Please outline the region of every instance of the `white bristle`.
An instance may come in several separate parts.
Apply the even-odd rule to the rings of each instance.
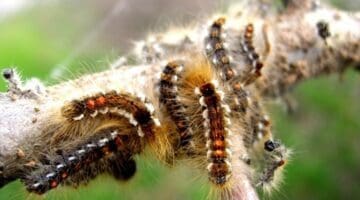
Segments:
[[[97,116],[98,112],[96,109],[92,114],[89,115],[93,118]]]
[[[78,121],[84,118],[84,114],[82,114],[78,116],[73,118],[73,120]]]

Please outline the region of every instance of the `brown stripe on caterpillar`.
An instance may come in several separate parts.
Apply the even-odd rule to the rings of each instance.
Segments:
[[[127,155],[128,161],[132,155],[138,153],[133,144],[140,142],[139,137],[135,135],[132,136],[128,135],[121,135],[115,126],[114,128],[109,128],[98,131],[95,135],[86,142],[71,150],[66,152],[58,151],[58,155],[53,158],[48,165],[43,166],[37,170],[32,172],[21,180],[25,183],[27,191],[38,194],[42,194],[57,187],[58,185],[63,183],[71,177],[75,175],[81,170],[92,164],[97,162],[101,159],[105,158],[111,154],[119,152],[124,155]],[[122,177],[129,177],[129,174],[123,174]],[[130,169],[126,173],[134,171]],[[118,173],[117,177],[121,177]]]
[[[154,135],[153,130],[155,125],[160,126],[159,120],[153,116],[154,110],[153,105],[140,97],[135,97],[129,94],[120,94],[114,91],[104,94],[100,94],[80,100],[74,100],[67,105],[62,108],[62,115],[66,118],[71,121],[78,121],[90,117],[94,118],[100,113],[105,115],[106,114],[123,117],[127,119],[131,125],[138,127],[138,133],[140,137],[147,136],[153,139]]]
[[[189,118],[185,114],[185,108],[183,104],[178,100],[178,89],[177,85],[178,85],[177,81],[183,69],[183,66],[177,62],[169,62],[165,67],[161,75],[160,86],[160,102],[165,105],[167,112],[175,124],[180,135],[180,146],[185,146],[189,144],[192,136],[193,132],[189,124]]]
[[[224,97],[220,91],[216,91],[216,82],[212,83],[206,83],[195,89],[195,94],[200,95],[199,103],[203,106],[203,114],[204,121],[203,125],[205,130],[205,136],[208,140],[206,144],[207,150],[208,150],[207,155],[208,161],[209,163],[207,168],[209,172],[209,178],[215,185],[221,186],[227,183],[231,175],[231,165],[229,161],[231,156],[231,152],[229,148],[228,149],[229,143],[227,140],[227,135],[231,134],[228,128],[227,128],[230,124],[230,120],[226,117],[230,112],[230,108],[225,104],[221,103]]]
[[[247,85],[253,82],[259,77],[261,76],[261,70],[263,66],[263,64],[260,60],[259,55],[255,50],[255,48],[253,44],[254,31],[254,27],[252,23],[251,23],[246,26],[243,37],[240,44],[241,48],[241,49],[247,60],[251,66],[250,71],[251,74],[246,77],[243,84]]]
[[[225,23],[225,17],[221,17],[216,20],[215,20],[211,26],[209,31],[209,35],[205,40],[205,44],[206,52],[208,57],[211,61],[214,66],[218,69],[221,70],[221,76],[224,80],[228,80],[232,79],[235,75],[235,72],[232,67],[230,61],[231,60],[225,48],[225,46],[224,42],[222,38],[223,26]]]

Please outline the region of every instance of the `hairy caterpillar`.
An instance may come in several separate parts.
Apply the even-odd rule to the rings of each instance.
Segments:
[[[204,108],[202,113],[204,120],[203,126],[206,139],[207,157],[210,162],[208,166],[209,174],[211,181],[218,185],[222,185],[226,183],[230,177],[231,171],[231,165],[228,160],[231,160],[231,152],[229,148],[227,148],[230,142],[227,138],[228,134],[233,134],[227,128],[231,123],[227,117],[227,115],[231,112],[229,106],[221,103],[224,97],[223,95],[216,91],[216,84],[210,83],[206,83],[195,89],[197,94],[201,96],[199,100],[200,105]]]
[[[259,60],[259,54],[256,53],[253,44],[253,38],[254,28],[253,24],[248,24],[245,29],[244,38],[241,42],[241,46],[242,50],[246,57],[249,63],[252,67],[251,72],[252,70],[252,75],[246,79],[245,84],[248,84],[254,81],[257,77],[261,76],[261,72],[260,72],[263,65]]]
[[[136,170],[136,165],[134,161],[131,157],[135,154],[138,148],[136,138],[126,135],[121,135],[116,128],[107,128],[96,133],[94,138],[89,138],[87,142],[74,149],[66,151],[63,150],[56,156],[50,160],[48,165],[42,166],[37,170],[33,172],[23,180],[27,186],[27,190],[38,194],[42,194],[64,182],[69,178],[73,179],[80,170],[87,171],[89,174],[87,178],[95,177],[99,173],[103,172],[100,167],[91,166],[98,162],[104,165],[108,162],[108,171],[118,179],[126,180],[133,176]],[[78,178],[78,180],[72,180],[72,184],[77,181],[85,181]],[[103,159],[105,163],[99,162]],[[114,158],[108,158],[112,156]]]
[[[178,93],[178,81],[180,74],[184,67],[175,62],[167,64],[163,71],[161,75],[161,80],[159,84],[160,95],[159,100],[161,103],[165,105],[166,109],[170,116],[173,120],[180,134],[180,138],[179,145],[184,147],[190,143],[193,132],[189,124],[190,122],[189,117],[186,116],[184,112],[184,105],[177,99]]]
[[[138,135],[143,138],[146,134],[147,139],[148,138],[154,137],[154,129],[155,125],[160,126],[158,119],[152,117],[154,110],[153,104],[147,103],[142,103],[145,99],[141,100],[138,98],[134,98],[129,95],[125,94],[118,94],[114,91],[101,95],[96,95],[81,101],[74,101],[68,106],[63,108],[63,115],[67,118],[71,120],[78,121],[85,117],[90,117],[95,118],[99,113],[104,115],[109,112],[113,115],[118,115],[127,119],[128,119],[129,123],[138,128]]]

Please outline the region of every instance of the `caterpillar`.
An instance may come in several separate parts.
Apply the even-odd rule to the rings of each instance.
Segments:
[[[222,38],[223,32],[222,28],[226,22],[225,18],[221,17],[217,19],[216,19],[212,25],[211,25],[208,38],[205,39],[206,43],[206,50],[209,58],[217,69],[221,69],[221,71],[220,76],[224,76],[224,80],[229,80],[233,78],[235,75],[235,71],[231,68],[233,68],[230,64],[230,58],[227,54],[224,42]]]
[[[206,83],[195,89],[197,94],[201,96],[199,100],[200,105],[204,108],[202,113],[204,120],[203,126],[205,131],[207,153],[207,157],[210,162],[209,163],[208,167],[210,179],[213,182],[218,185],[222,185],[226,183],[230,177],[231,171],[231,165],[229,162],[231,156],[231,152],[227,145],[229,142],[226,135],[231,134],[227,127],[231,123],[226,116],[230,111],[229,106],[220,102],[224,97],[219,95],[219,92],[216,92],[215,84],[210,83]]]
[[[184,112],[185,106],[177,99],[178,93],[178,80],[182,70],[183,70],[183,66],[176,62],[171,62],[166,65],[161,75],[161,79],[159,85],[160,94],[159,101],[165,105],[167,111],[174,122],[180,134],[180,138],[179,145],[184,147],[190,143],[193,132],[189,124],[190,122],[189,117],[186,116]]]
[[[81,170],[90,170],[92,164],[98,162],[102,159],[107,159],[110,166],[109,170],[116,178],[125,180],[133,176],[136,170],[136,165],[132,157],[136,152],[137,146],[133,146],[140,141],[136,141],[136,138],[126,135],[121,135],[116,128],[107,128],[96,133],[93,138],[89,138],[88,141],[83,144],[77,146],[77,148],[65,151],[61,151],[57,156],[48,161],[50,165],[44,165],[24,178],[23,181],[27,187],[27,191],[42,194],[64,182],[69,178],[71,178],[77,174]],[[95,176],[97,172],[93,171],[90,177]],[[104,157],[110,157],[112,153],[114,158],[110,159]],[[97,171],[100,168],[96,168]]]
[[[252,75],[249,76],[245,82],[246,85],[254,81],[257,77],[261,76],[261,69],[263,65],[259,60],[259,54],[255,52],[255,48],[253,44],[253,41],[254,27],[251,23],[246,26],[244,34],[243,39],[241,42],[241,49],[246,57],[246,59],[252,67],[251,72]]]
[[[160,126],[159,120],[150,115],[152,115],[154,111],[154,108],[152,104],[143,102],[138,98],[134,98],[127,94],[118,94],[114,91],[112,91],[103,95],[96,95],[85,99],[80,101],[76,100],[69,105],[63,108],[63,115],[67,118],[71,120],[78,121],[86,117],[96,117],[99,113],[103,114],[107,114],[109,112],[114,115],[118,115],[127,118],[130,124],[131,124],[138,128],[138,132],[139,136],[144,137],[145,135],[148,137],[154,137],[153,132],[154,126]]]

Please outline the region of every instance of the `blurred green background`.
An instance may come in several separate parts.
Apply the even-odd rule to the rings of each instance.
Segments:
[[[209,0],[183,1],[177,6],[164,0],[108,1],[54,1],[7,1],[0,0],[0,68],[16,66],[25,79],[36,76],[48,84],[53,84],[62,79],[76,77],[83,71],[91,72],[105,69],[109,62],[129,49],[132,41],[143,37],[149,32],[160,30],[172,23],[185,23],[198,14],[203,15],[228,2],[215,3]],[[337,75],[309,81],[296,88],[294,95],[300,106],[294,115],[287,115],[280,105],[270,105],[269,109],[274,123],[274,131],[277,137],[294,150],[293,159],[286,168],[285,180],[280,190],[271,197],[262,197],[268,199],[360,199],[360,124],[359,120],[360,108],[360,80],[359,75],[349,70],[340,82]],[[76,189],[68,188],[61,188],[46,195],[44,199],[204,199],[208,191],[207,187],[196,181],[186,168],[168,169],[150,158],[139,158],[138,172],[133,180],[125,184],[121,184],[106,176],[101,176],[87,186]],[[31,199],[36,197],[28,195],[19,182],[13,182],[0,190],[0,199]],[[343,8],[359,9],[359,2],[348,0],[346,4],[340,1],[332,1],[336,5]],[[0,81],[0,91],[6,91],[5,84]]]

